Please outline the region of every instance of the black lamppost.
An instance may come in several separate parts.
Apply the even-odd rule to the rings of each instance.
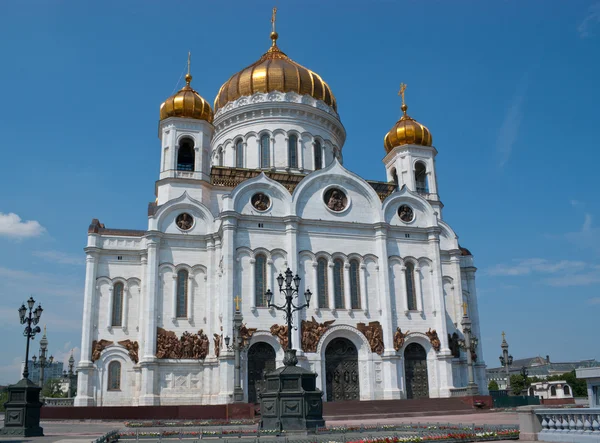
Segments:
[[[523,366],[520,371],[523,378],[523,383],[525,394],[526,396],[527,394],[527,390],[528,386],[527,382],[528,374],[529,374],[527,369],[526,366]]]
[[[505,332],[502,332],[502,341],[501,346],[502,350],[502,354],[499,358],[501,365],[505,368],[506,376],[506,390],[509,391],[510,387],[510,377],[509,368],[513,362],[513,356],[508,354],[508,348],[509,346],[505,339]]]
[[[285,297],[285,302],[282,306],[272,303],[273,294],[269,289],[265,294],[267,298],[267,306],[284,312],[287,325],[287,344],[283,361],[284,365],[265,375],[265,388],[260,392],[261,418],[259,429],[266,429],[304,432],[308,429],[313,429],[325,426],[322,412],[322,391],[316,387],[317,374],[297,365],[296,350],[292,349],[292,333],[293,323],[292,314],[309,306],[312,293],[307,289],[304,294],[307,303],[296,305],[293,301],[294,297],[298,297],[300,278],[297,274],[294,278],[292,271],[288,268],[285,272],[285,277],[281,273],[277,278],[280,291]]]
[[[76,375],[74,372],[74,358],[72,352],[68,362],[68,371],[63,369],[63,379],[67,381],[68,385],[67,398],[72,398],[73,394],[74,381],[76,380]]]
[[[42,405],[39,399],[41,388],[30,380],[28,366],[30,339],[33,339],[37,333],[41,332],[40,327],[35,325],[39,323],[43,310],[40,304],[34,311],[35,300],[31,296],[27,302],[27,308],[24,303],[18,310],[19,313],[20,323],[26,325],[23,333],[26,338],[26,347],[25,364],[23,372],[23,379],[17,383],[8,387],[9,400],[5,403],[6,411],[5,415],[4,428],[0,429],[0,435],[6,435],[30,437],[35,436],[43,436],[43,429],[39,426],[40,418],[40,409]]]
[[[228,335],[224,339],[227,350],[234,350],[234,389],[233,396],[236,403],[244,402],[244,394],[243,389],[241,386],[241,353],[247,345],[240,332],[243,324],[243,317],[240,310],[239,303],[240,299],[236,296],[235,300],[236,304],[236,309],[233,320],[233,341],[231,345],[229,344],[231,339]]]
[[[296,355],[296,350],[292,349],[292,333],[293,321],[292,314],[297,311],[309,307],[310,300],[312,295],[311,291],[307,289],[304,294],[307,303],[297,306],[293,302],[293,298],[298,296],[299,283],[301,279],[297,274],[293,278],[293,273],[288,267],[285,273],[285,277],[280,273],[277,279],[280,291],[285,297],[285,303],[281,307],[271,302],[274,295],[269,288],[266,293],[267,301],[267,306],[284,312],[285,318],[287,325],[287,337],[288,339],[283,362],[287,366],[295,366],[298,362]]]

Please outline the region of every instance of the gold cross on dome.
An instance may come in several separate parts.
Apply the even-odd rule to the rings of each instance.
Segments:
[[[190,75],[191,58],[191,51],[188,52],[187,69],[187,74]]]
[[[463,313],[466,318],[467,315],[467,309],[468,305],[465,301],[463,304]]]
[[[503,340],[505,340],[505,333],[503,330],[502,335]]]
[[[236,311],[239,311],[240,310],[239,303],[243,299],[241,299],[238,294],[234,299],[236,306]]]
[[[272,32],[275,32],[276,28],[275,26],[276,20],[277,7],[273,7],[272,14],[271,22],[272,24]]]
[[[400,89],[398,93],[399,97],[400,95],[402,99],[402,105],[405,105],[405,92],[407,85],[403,83],[400,84]]]

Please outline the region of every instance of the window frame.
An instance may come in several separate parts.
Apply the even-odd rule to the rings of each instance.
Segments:
[[[333,267],[334,299],[334,303],[335,309],[345,309],[345,299],[344,276],[344,261],[338,258],[333,261],[334,266]]]
[[[121,391],[121,379],[122,367],[121,362],[114,360],[109,363],[107,370],[107,391]],[[113,372],[113,368],[117,368],[116,381],[116,386],[112,387],[115,385],[115,375]]]
[[[323,168],[323,155],[321,142],[319,140],[315,140],[314,144],[313,145],[313,155],[315,170],[319,170]],[[318,156],[317,158],[317,154],[318,152]]]
[[[175,314],[175,318],[182,319],[188,318],[187,305],[188,305],[189,289],[189,271],[185,269],[181,269],[177,271],[177,277],[176,282],[177,286],[176,291],[176,301],[175,306],[176,310]]]
[[[112,303],[111,327],[122,327],[123,323],[124,289],[124,282],[116,282],[113,286]]]
[[[329,309],[328,279],[328,259],[321,257],[317,259],[317,296],[318,304],[319,308]]]
[[[350,265],[349,273],[350,275],[350,291],[351,309],[361,310],[361,302],[360,279],[360,264],[359,260],[355,259],[351,259],[349,263]]]
[[[255,287],[255,307],[259,308],[262,307],[267,307],[267,302],[265,293],[267,289],[267,257],[264,253],[260,253],[255,256],[255,279],[254,283]]]
[[[271,168],[270,161],[270,148],[271,150],[270,142],[270,138],[271,138],[269,134],[262,134],[259,140],[260,151],[259,152],[259,160],[260,168]],[[266,140],[266,145],[265,143]]]
[[[244,166],[244,143],[242,139],[238,139],[235,144],[236,167],[237,168],[243,168]]]
[[[195,144],[194,140],[188,137],[183,137],[179,140],[178,145],[176,163],[175,167],[177,171],[195,172]],[[180,157],[184,148],[187,150],[189,147],[189,155],[191,160],[191,164],[185,163],[180,163]]]
[[[288,138],[288,167],[296,169],[298,168],[298,136],[295,134],[290,134]]]
[[[409,262],[405,266],[406,297],[408,311],[418,311],[417,295],[416,290],[415,278],[416,278],[415,272],[415,268],[414,264]]]

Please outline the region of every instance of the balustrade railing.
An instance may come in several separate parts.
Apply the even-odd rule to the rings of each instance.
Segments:
[[[452,388],[450,389],[451,395],[451,397],[463,397],[469,395],[468,392],[467,387],[460,387],[458,388]]]
[[[576,408],[562,409],[554,408],[552,409],[536,409],[535,413],[540,421],[542,429],[539,434],[540,440],[551,441],[555,439],[548,440],[543,437],[551,437],[551,434],[569,434],[569,441],[600,441],[600,408]],[[580,440],[574,440],[570,437],[579,435]]]
[[[49,398],[49,397],[43,399],[44,405],[48,407],[59,406],[74,406],[74,398]]]

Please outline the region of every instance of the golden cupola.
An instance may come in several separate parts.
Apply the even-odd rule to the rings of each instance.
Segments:
[[[274,8],[272,21],[273,27],[271,34],[272,46],[259,60],[230,77],[221,87],[214,102],[215,113],[228,103],[244,96],[250,96],[257,92],[268,93],[273,91],[286,92],[295,92],[301,95],[309,95],[316,99],[321,101],[337,111],[337,103],[329,85],[317,74],[290,59],[277,45],[278,35],[274,28],[276,8]]]
[[[384,146],[387,154],[395,147],[409,144],[425,146],[432,146],[432,135],[428,128],[407,115],[407,106],[404,101],[404,92],[406,88],[406,84],[401,84],[401,88],[399,93],[402,97],[402,107],[403,115],[392,128],[384,137]]]
[[[160,111],[160,121],[170,117],[180,117],[204,120],[212,124],[213,118],[213,112],[209,103],[194,90],[191,86],[192,77],[190,73],[190,57],[188,54],[188,72],[185,77],[186,85],[180,90],[172,96],[167,99],[161,104]]]

